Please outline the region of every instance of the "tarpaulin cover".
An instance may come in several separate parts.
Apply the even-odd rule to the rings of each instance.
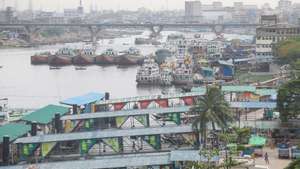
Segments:
[[[261,146],[265,145],[266,141],[266,138],[258,136],[252,135],[249,141],[249,144],[253,146]]]

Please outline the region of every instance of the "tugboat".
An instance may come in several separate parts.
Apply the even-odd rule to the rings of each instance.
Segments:
[[[118,54],[117,52],[110,48],[111,49],[107,49],[103,54],[96,56],[95,62],[97,63],[95,64],[114,64],[115,62],[116,57],[117,59]]]
[[[50,55],[48,58],[48,64],[52,66],[60,66],[71,65],[72,63],[72,57],[76,56],[76,51],[74,49],[66,48],[61,48],[63,49],[59,49],[59,51],[54,55]]]
[[[175,68],[174,75],[174,79],[173,83],[176,85],[183,85],[192,84],[193,82],[193,76],[191,63],[190,59],[177,58],[177,67]]]
[[[150,58],[145,59],[143,64],[140,69],[139,68],[136,77],[136,82],[139,84],[159,84],[161,76],[160,78],[159,68],[158,64],[153,60],[155,59],[148,57]]]
[[[143,60],[143,58],[142,58],[140,50],[136,48],[130,47],[127,51],[123,51],[121,55],[117,58],[116,59],[116,64],[121,65],[126,65],[124,66],[133,65],[142,64]]]

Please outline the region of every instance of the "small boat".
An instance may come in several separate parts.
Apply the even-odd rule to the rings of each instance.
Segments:
[[[113,44],[114,42],[114,40],[110,39],[112,40],[109,40],[108,44]]]
[[[50,66],[49,69],[52,70],[57,70],[62,68],[60,67]]]
[[[84,67],[75,67],[75,70],[86,70],[88,68]]]
[[[148,58],[146,59],[145,59],[143,64],[138,70],[136,77],[136,82],[139,84],[159,84],[160,82],[159,66],[158,65],[154,60],[153,58]]]

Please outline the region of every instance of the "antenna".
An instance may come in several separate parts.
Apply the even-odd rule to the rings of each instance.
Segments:
[[[82,0],[80,0],[80,5],[78,6],[82,7]]]

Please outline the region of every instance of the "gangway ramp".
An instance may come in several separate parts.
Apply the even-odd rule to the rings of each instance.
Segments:
[[[140,96],[124,98],[119,98],[107,100],[101,100],[96,103],[98,105],[112,104],[116,103],[131,102],[135,102],[147,100],[152,100],[165,99],[169,99],[185,97],[198,96],[204,95],[206,93],[204,92],[189,92],[187,93],[177,93],[165,95],[156,95],[144,96]]]
[[[116,111],[110,111],[102,112],[88,113],[76,115],[66,115],[61,117],[61,120],[82,120],[86,119],[103,118],[114,117],[131,116],[135,116],[153,114],[160,114],[177,113],[181,113],[188,112],[191,106],[176,106],[178,107],[161,108],[157,108],[139,109],[126,110]]]
[[[171,164],[175,161],[208,161],[204,158],[199,156],[199,150],[176,150],[174,151],[166,152],[144,153],[131,154],[121,155],[106,156],[100,157],[95,157],[92,159],[87,159],[72,161],[65,161],[57,162],[41,163],[33,165],[33,166],[37,168],[50,169],[54,168],[57,169],[63,169],[67,168],[78,169],[83,169],[81,168],[89,169],[100,168],[98,169],[111,168],[133,167],[146,166],[152,166],[167,165]],[[32,165],[17,165],[13,166],[0,167],[0,169],[23,169],[27,168]],[[220,159],[217,157],[213,157],[210,161],[217,161]]]
[[[70,133],[56,134],[42,135],[30,137],[26,137],[20,138],[15,141],[16,144],[20,143],[24,144],[29,143],[35,143],[56,142],[71,141],[76,140],[93,139],[100,138],[98,139],[105,138],[112,138],[121,137],[136,136],[153,135],[168,134],[185,133],[189,133],[193,132],[191,125],[183,125],[179,126],[175,125],[177,126],[154,127],[148,128],[143,128],[121,129],[109,129],[93,131],[85,132]]]

